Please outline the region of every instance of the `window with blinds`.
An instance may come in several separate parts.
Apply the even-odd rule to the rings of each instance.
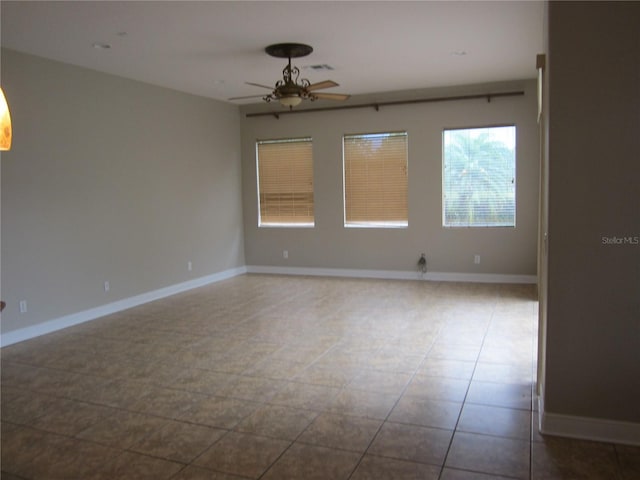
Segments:
[[[448,227],[514,227],[516,214],[516,192],[515,188],[516,170],[516,126],[501,126],[495,127],[445,130],[443,134],[443,226]]]
[[[345,227],[406,227],[408,223],[408,152],[406,132],[345,135],[343,139],[344,193],[344,205]]]
[[[314,226],[314,216],[312,138],[297,138],[293,139],[270,140],[258,141],[256,145],[257,155],[257,167],[259,210],[259,226]]]

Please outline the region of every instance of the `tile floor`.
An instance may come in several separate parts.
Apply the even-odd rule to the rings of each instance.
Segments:
[[[535,398],[531,393],[535,369],[537,310],[533,286],[516,286],[245,275],[2,349],[1,419],[2,479],[46,479],[299,480],[431,479],[452,480],[525,479],[640,479],[640,448],[547,437],[536,434]]]

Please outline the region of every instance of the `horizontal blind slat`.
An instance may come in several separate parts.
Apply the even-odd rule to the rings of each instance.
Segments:
[[[271,224],[309,224],[314,222],[313,178],[312,144],[310,137],[302,139],[288,139],[257,142],[259,203],[260,223]]]
[[[347,135],[343,137],[344,172],[345,178],[345,218],[347,223],[372,223],[388,221],[407,222],[408,215],[407,196],[407,137],[406,132],[385,134]]]

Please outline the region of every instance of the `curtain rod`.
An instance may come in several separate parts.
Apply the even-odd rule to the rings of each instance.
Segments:
[[[249,113],[245,115],[247,118],[264,116],[274,116],[277,120],[282,115],[296,114],[325,111],[353,109],[360,108],[373,108],[377,111],[384,106],[389,106],[450,101],[486,98],[487,102],[490,102],[492,98],[524,95],[525,91],[511,91],[505,92],[465,95],[429,98],[382,102],[351,105],[346,105],[331,107],[324,107],[311,109],[293,110],[287,110],[279,112],[271,112]]]

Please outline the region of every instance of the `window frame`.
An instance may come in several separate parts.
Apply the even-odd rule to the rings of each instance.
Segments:
[[[358,133],[342,134],[342,165],[343,187],[343,224],[344,228],[403,229],[408,228],[409,217],[408,213],[409,209],[409,147],[408,132],[405,130],[397,130],[393,131],[385,131]],[[388,220],[380,220],[356,221],[348,219],[348,210],[347,191],[348,187],[347,176],[346,140],[361,137],[375,137],[377,136],[395,136],[404,138],[404,147],[405,151],[404,166],[405,183],[404,188],[406,197],[405,204],[405,212],[406,216],[405,220],[396,221]]]
[[[466,228],[516,228],[517,220],[517,148],[518,144],[517,137],[517,125],[514,123],[498,124],[467,127],[459,127],[443,128],[441,137],[442,141],[442,190],[441,194],[442,210],[442,227],[447,229]],[[499,128],[513,128],[513,162],[511,183],[513,186],[512,198],[513,206],[513,221],[508,223],[489,223],[485,222],[473,223],[447,223],[447,190],[446,186],[447,182],[446,164],[447,160],[446,154],[447,146],[445,140],[446,133],[454,131],[477,130],[489,130]]]
[[[257,206],[258,228],[315,228],[315,190],[313,166],[313,140],[312,136],[302,136],[300,137],[270,138],[271,139],[257,139],[255,143],[255,154]],[[311,176],[312,220],[305,222],[287,222],[263,221],[261,196],[260,153],[260,145],[267,144],[301,143],[302,142],[308,143],[311,150],[311,166],[310,170]]]

